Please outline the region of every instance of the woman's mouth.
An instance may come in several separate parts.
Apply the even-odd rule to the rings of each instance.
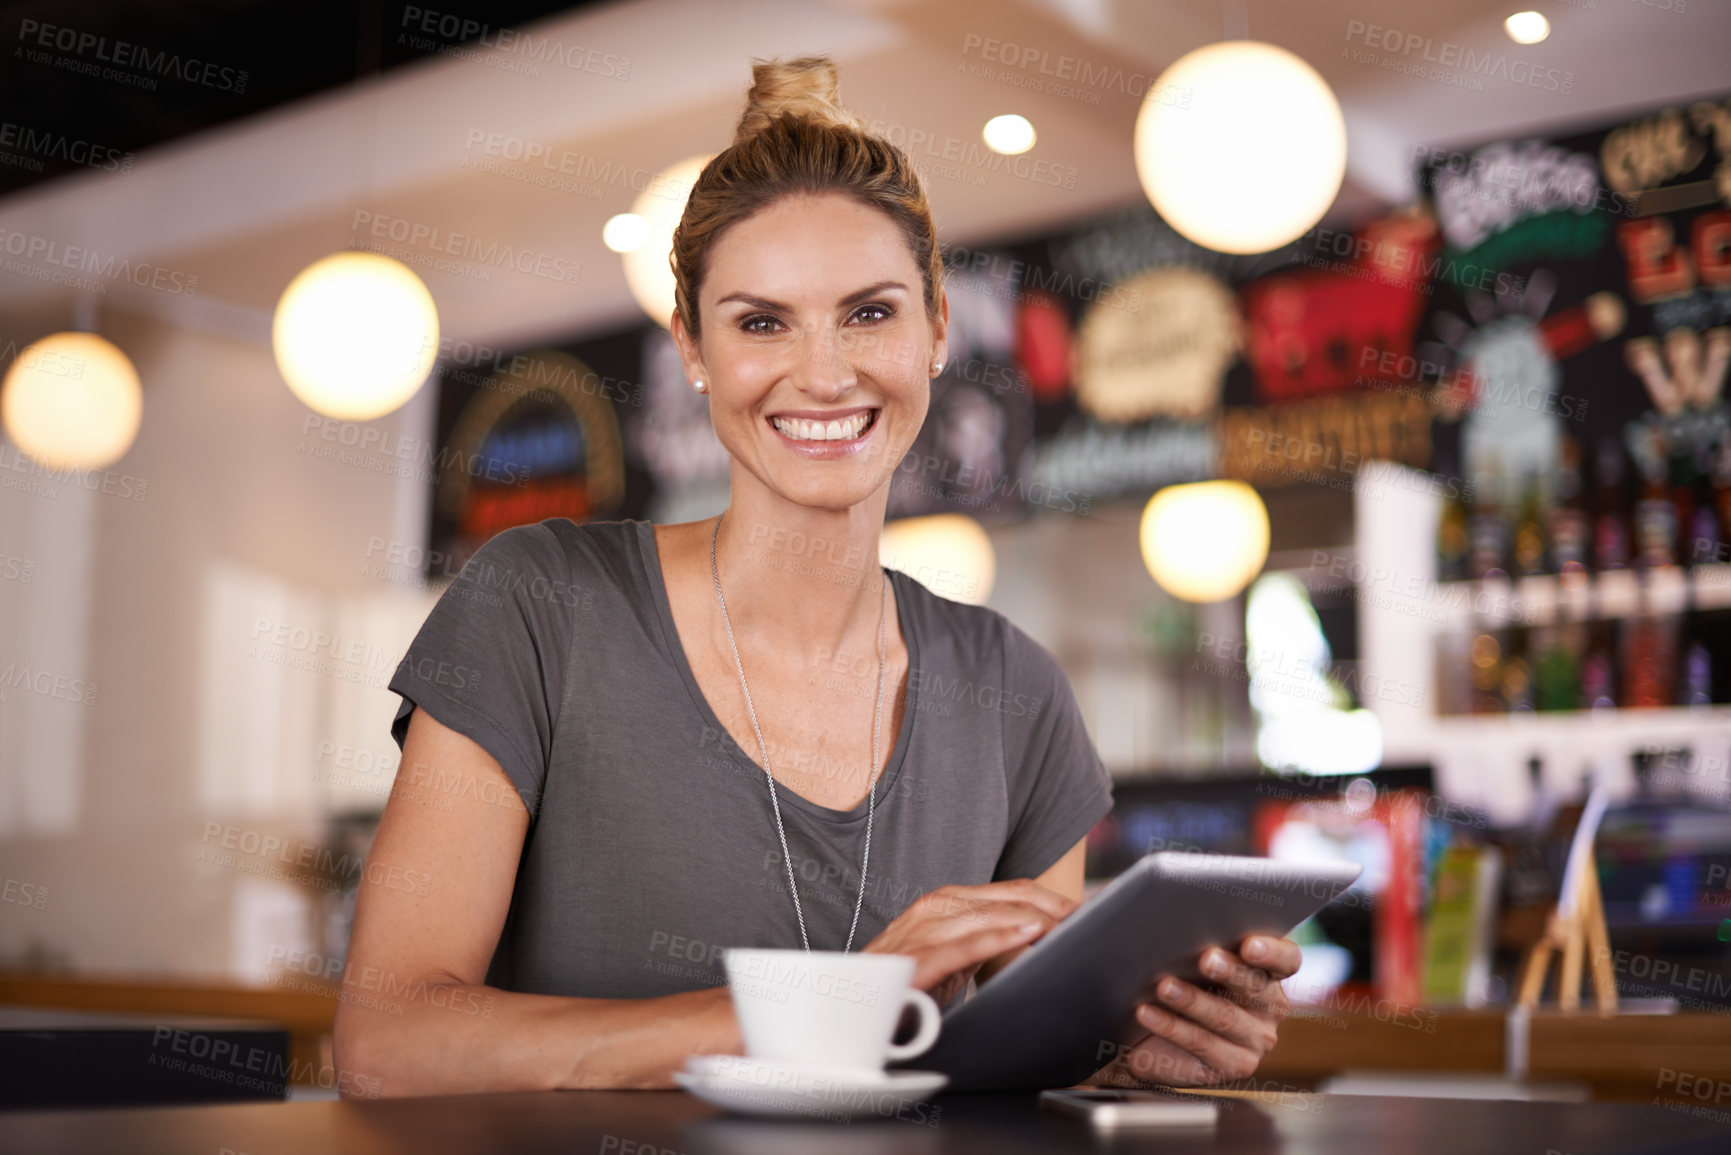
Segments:
[[[843,445],[860,441],[874,428],[880,410],[875,409],[861,410],[828,420],[789,416],[773,416],[768,419],[770,423],[783,438],[796,443],[816,445],[836,444]]]

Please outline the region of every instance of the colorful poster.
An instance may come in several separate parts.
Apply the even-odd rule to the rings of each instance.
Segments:
[[[1727,414],[1723,388],[1731,344],[1731,98],[1722,95],[1644,112],[1597,131],[1498,142],[1426,156],[1420,180],[1444,241],[1410,373],[1390,375],[1392,384],[1429,386],[1438,409],[1438,441],[1449,446],[1437,468],[1469,477],[1475,490],[1509,502],[1532,489],[1548,502],[1564,449],[1589,461],[1627,454],[1639,484],[1672,487],[1725,468]]]
[[[511,357],[460,399],[454,389],[442,397],[454,412],[440,448],[433,506],[432,553],[449,560],[445,570],[462,565],[485,541],[503,529],[558,516],[580,521],[614,513],[624,496],[623,452],[613,393],[628,401],[632,395],[625,382],[610,382],[569,353],[547,350]]]

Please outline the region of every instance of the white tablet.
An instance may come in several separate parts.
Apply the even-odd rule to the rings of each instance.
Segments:
[[[943,1018],[941,1037],[931,1050],[897,1065],[947,1073],[950,1091],[1069,1087],[1086,1078],[1147,1033],[1133,1017],[1138,1002],[1156,1002],[1153,987],[1165,973],[1201,983],[1198,960],[1210,945],[1233,949],[1249,934],[1285,935],[1355,882],[1363,867],[1341,862],[1301,862],[1199,853],[1157,852],[1141,858]]]

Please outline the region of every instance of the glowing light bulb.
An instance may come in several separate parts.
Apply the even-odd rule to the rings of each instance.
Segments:
[[[1155,493],[1145,508],[1140,525],[1140,545],[1144,562],[1156,582],[1171,595],[1192,603],[1214,603],[1239,594],[1259,572],[1266,561],[1271,533],[1266,509],[1255,489],[1240,481],[1220,480],[1169,486]]]
[[[366,421],[388,414],[406,402],[425,382],[438,356],[439,319],[432,295],[414,271],[391,258],[365,251],[344,251],[314,262],[292,280],[278,301],[271,338],[277,365],[290,389],[312,410],[337,419]]]
[[[962,514],[943,514],[888,521],[880,538],[880,563],[910,575],[938,595],[967,604],[982,604],[988,599],[995,577],[995,552],[987,532],[973,519]]]
[[[1037,137],[1032,124],[1024,117],[1014,114],[1006,114],[993,117],[987,122],[982,131],[982,137],[986,144],[996,152],[1006,155],[1017,155],[1027,152],[1035,145]]]
[[[51,468],[103,469],[123,456],[135,441],[141,419],[142,397],[139,375],[127,356],[115,345],[92,332],[65,331],[49,335],[22,349],[0,385],[0,418],[9,436],[26,455]]]
[[[1144,192],[1162,217],[1189,240],[1224,253],[1246,254],[1270,251],[1302,235],[1322,217],[1337,195],[1345,172],[1346,132],[1340,106],[1325,80],[1302,59],[1274,45],[1246,40],[1218,42],[1190,52],[1171,65],[1148,91],[1134,129],[1134,160]]]

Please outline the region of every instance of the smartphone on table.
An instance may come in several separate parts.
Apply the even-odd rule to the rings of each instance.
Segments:
[[[1158,1093],[1146,1090],[1101,1088],[1068,1088],[1042,1091],[1039,1098],[1042,1108],[1086,1120],[1097,1129],[1184,1128],[1213,1127],[1218,1119],[1218,1104],[1206,1098]]]

